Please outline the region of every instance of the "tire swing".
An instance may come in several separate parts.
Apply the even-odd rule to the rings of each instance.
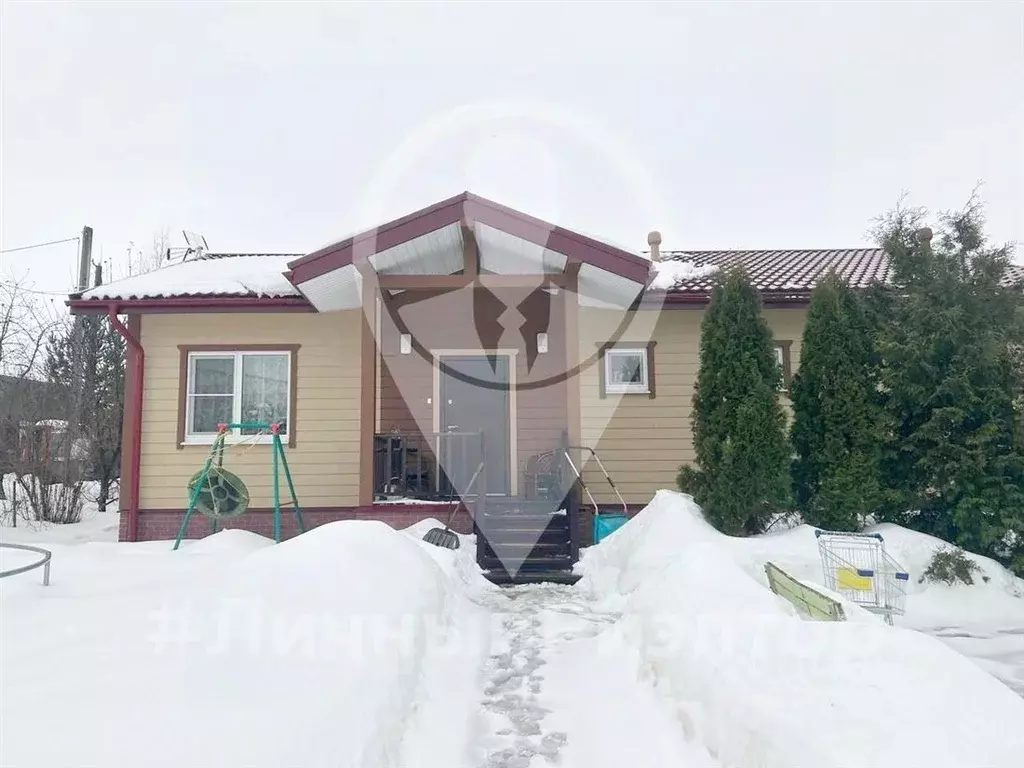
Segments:
[[[281,541],[281,518],[279,465],[283,468],[300,534],[305,532],[304,522],[280,436],[280,425],[276,423],[242,423],[238,424],[220,424],[208,457],[203,467],[192,476],[186,485],[190,501],[182,521],[173,549],[177,550],[186,533],[191,517],[196,511],[211,520],[212,533],[217,531],[220,521],[242,515],[249,508],[250,494],[241,477],[223,467],[227,435],[231,429],[257,430],[252,436],[252,446],[262,436],[269,432],[272,436],[272,445],[274,536],[276,543]]]
[[[197,471],[189,481],[187,486],[190,498],[196,493],[196,511],[216,522],[226,518],[234,517],[245,512],[250,500],[249,492],[243,481],[234,473],[218,465],[212,465],[203,480],[203,470]]]

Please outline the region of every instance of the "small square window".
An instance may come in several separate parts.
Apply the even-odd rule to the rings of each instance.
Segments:
[[[605,392],[610,393],[641,393],[646,394],[650,392],[649,375],[648,352],[647,348],[614,348],[606,350],[604,357],[604,372]]]

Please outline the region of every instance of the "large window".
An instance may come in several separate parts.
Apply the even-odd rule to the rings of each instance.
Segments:
[[[221,423],[280,423],[282,436],[290,435],[292,392],[293,351],[188,351],[183,437],[186,442],[210,442]],[[234,428],[231,435],[239,438],[259,433],[259,428]]]
[[[609,347],[603,351],[600,370],[601,398],[608,394],[643,394],[653,398],[654,394],[653,349],[654,343],[650,342],[643,346],[637,345]]]

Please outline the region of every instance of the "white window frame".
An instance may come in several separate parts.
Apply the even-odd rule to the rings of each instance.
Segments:
[[[650,394],[650,376],[648,356],[648,349],[643,347],[610,347],[604,351],[604,385],[606,394]],[[641,363],[640,370],[642,381],[637,383],[617,383],[612,381],[611,370],[612,357],[631,355],[639,356]]]
[[[779,384],[778,388],[780,392],[787,393],[789,392],[791,382],[787,381],[786,374],[786,356],[790,345],[776,341],[773,341],[776,362],[779,370]]]
[[[222,350],[188,351],[186,365],[184,424],[184,439],[181,445],[211,445],[216,437],[216,433],[195,433],[191,431],[193,402],[195,396],[193,392],[193,360],[197,358],[233,358],[234,362],[233,374],[232,409],[231,423],[241,423],[242,382],[243,358],[247,356],[284,356],[287,360],[287,419],[285,431],[281,432],[282,441],[288,442],[293,423],[292,402],[292,390],[294,383],[292,379],[293,350],[246,350],[242,351]],[[274,439],[271,434],[259,435],[242,435],[239,429],[231,429],[225,439],[226,443],[245,443],[268,444]]]

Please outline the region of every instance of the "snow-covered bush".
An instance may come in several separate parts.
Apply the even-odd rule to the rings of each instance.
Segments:
[[[982,571],[978,564],[968,557],[964,550],[957,548],[938,548],[919,580],[920,584],[926,582],[935,583],[941,582],[951,586],[958,583],[969,585],[974,585],[973,574]],[[981,576],[986,582],[989,578]]]

